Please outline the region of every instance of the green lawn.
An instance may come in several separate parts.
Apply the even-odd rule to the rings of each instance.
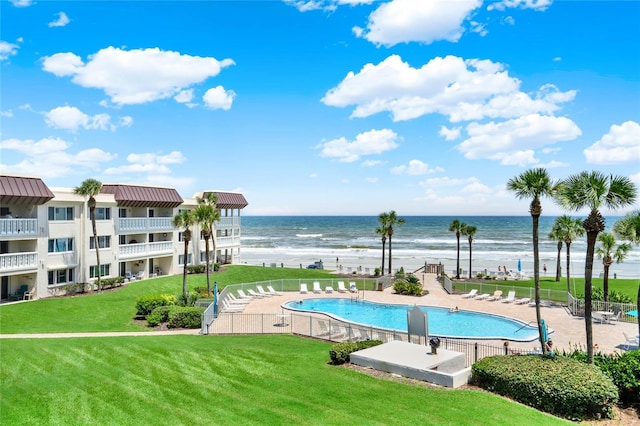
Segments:
[[[298,337],[277,335],[273,336],[162,336],[44,339],[0,339],[1,353],[0,416],[4,425],[147,425],[278,424],[357,425],[424,424],[451,425],[511,425],[523,422],[540,425],[571,424],[486,392],[421,387],[377,379],[345,368],[328,365],[330,344]]]

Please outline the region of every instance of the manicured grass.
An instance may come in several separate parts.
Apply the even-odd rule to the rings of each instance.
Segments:
[[[147,294],[180,294],[182,290],[182,274],[129,283],[126,287],[112,291],[67,297],[42,299],[32,302],[0,306],[0,334],[71,332],[131,331],[150,330],[134,323],[136,299]],[[237,265],[226,267],[224,271],[210,275],[211,286],[216,280],[221,289],[230,284],[286,278],[336,278],[327,271],[302,269],[270,268]],[[206,287],[206,275],[202,274],[188,275],[188,287],[191,291],[196,287]]]
[[[2,339],[0,410],[3,424],[99,425],[300,424],[358,424],[511,425],[519,423],[550,425],[569,423],[485,392],[421,387],[377,379],[345,368],[328,365],[330,343],[279,335],[275,336],[162,336],[44,339]]]

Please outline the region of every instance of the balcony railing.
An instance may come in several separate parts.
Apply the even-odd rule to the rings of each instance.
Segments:
[[[140,243],[123,245],[119,246],[119,254],[120,258],[130,258],[173,254],[173,242],[154,242],[152,243]]]
[[[223,217],[216,221],[215,226],[217,229],[223,228],[240,227],[240,217],[234,216],[236,217]]]
[[[38,230],[38,218],[18,218],[16,219],[0,219],[0,235],[4,237],[7,236],[20,236],[18,237],[31,236],[36,237],[39,235]]]
[[[228,247],[236,247],[240,246],[240,238],[238,237],[216,237],[216,249]]]
[[[173,231],[172,218],[170,217],[135,217],[131,218],[117,218],[117,233],[128,232],[138,232],[161,231]]]
[[[23,271],[27,271],[37,269],[37,252],[23,252],[21,253],[0,254],[0,272]]]

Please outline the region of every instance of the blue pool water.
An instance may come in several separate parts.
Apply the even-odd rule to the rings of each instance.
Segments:
[[[456,312],[450,312],[448,308],[420,306],[422,310],[428,313],[428,320],[429,334],[442,337],[485,339],[496,339],[527,342],[537,340],[538,336],[538,330],[534,323],[532,327],[521,321],[496,315],[461,310]],[[321,299],[308,299],[301,301],[292,301],[285,304],[287,308],[300,311],[319,312],[329,314],[337,318],[362,325],[368,325],[407,332],[407,312],[414,306],[385,304],[362,301],[355,302],[350,299],[340,298],[323,298]]]

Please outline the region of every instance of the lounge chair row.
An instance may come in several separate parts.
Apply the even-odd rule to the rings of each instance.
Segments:
[[[466,298],[478,300],[497,301],[501,300],[504,303],[526,304],[530,302],[531,298],[522,298],[516,299],[515,294],[517,293],[514,291],[509,291],[507,297],[503,299],[501,290],[496,290],[491,296],[489,293],[479,294],[477,289],[472,289],[470,292],[462,295],[462,298]]]
[[[338,287],[337,291],[341,293],[349,292],[356,293],[358,290],[355,282],[349,282],[349,289],[346,288],[344,281],[338,281]],[[323,292],[319,281],[315,281],[313,284],[313,293],[319,294]],[[309,292],[307,283],[300,283],[300,294],[306,294]],[[324,290],[325,293],[333,293],[334,290],[332,286],[326,286]]]
[[[221,312],[225,313],[238,312],[242,312],[248,303],[255,298],[261,298],[281,295],[282,293],[278,292],[271,286],[267,286],[267,291],[264,290],[263,286],[258,285],[255,290],[251,289],[247,289],[247,292],[241,289],[237,290],[237,298],[233,293],[229,292],[226,299],[222,301],[222,305]]]

